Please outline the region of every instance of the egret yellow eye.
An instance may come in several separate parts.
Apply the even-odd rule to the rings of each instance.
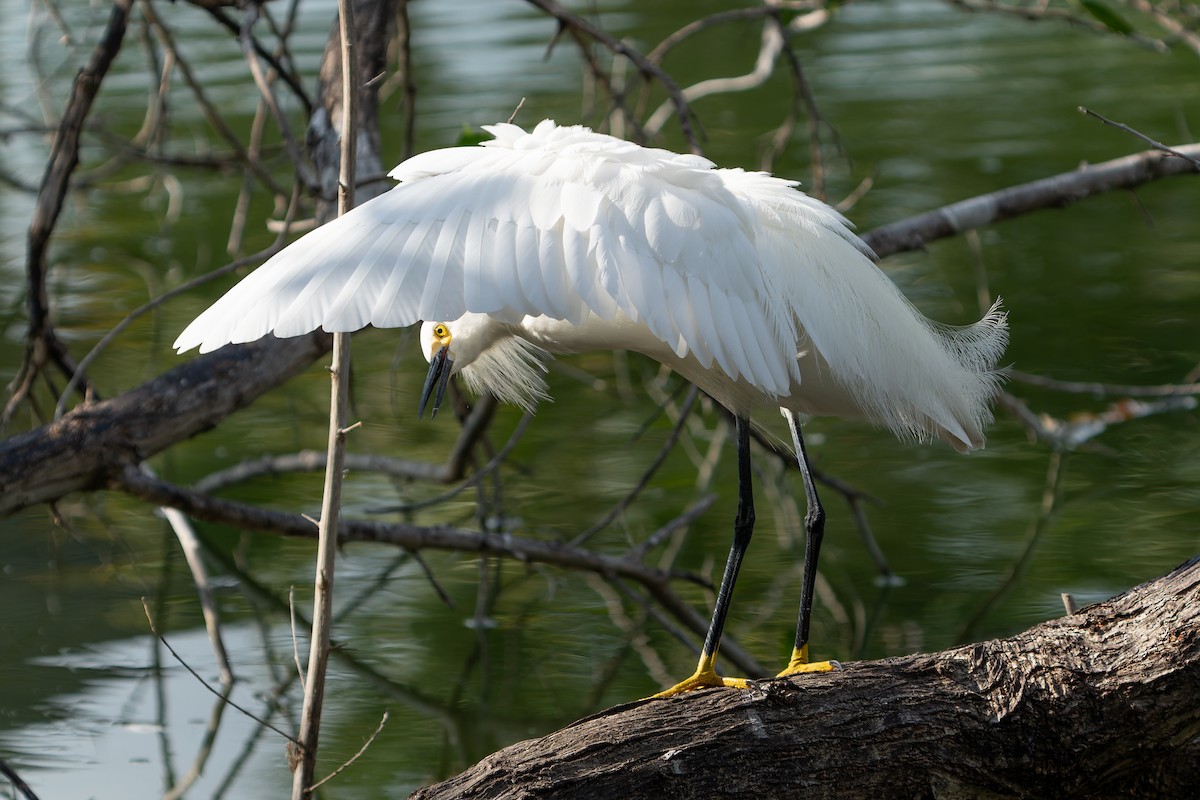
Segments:
[[[438,323],[433,329],[434,336],[439,339],[446,339],[449,335],[449,331],[446,325]]]

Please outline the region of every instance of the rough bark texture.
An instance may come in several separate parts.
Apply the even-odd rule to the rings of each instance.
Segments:
[[[377,93],[372,82],[388,69],[387,49],[395,29],[396,3],[379,0],[356,0],[353,9],[356,32],[357,72],[356,83],[361,88],[356,98],[357,172],[358,178],[377,178],[386,172],[381,160]],[[341,61],[341,31],[335,21],[324,51],[320,68],[318,94],[321,104],[309,121],[308,141],[317,170],[320,194],[327,202],[318,212],[319,221],[324,222],[336,216],[336,202],[341,156],[341,119],[343,115],[343,91]],[[358,205],[394,186],[390,181],[376,181],[358,189],[357,200]]]
[[[54,423],[0,441],[0,517],[30,505],[56,501],[68,492],[104,488],[111,474],[127,464],[137,463],[177,442],[213,427],[232,413],[299,372],[330,349],[331,336],[319,333],[287,340],[267,338],[251,344],[225,348],[193,359],[114,399],[79,406]]]
[[[933,654],[846,664],[844,671],[760,683],[746,691],[714,690],[616,707],[545,737],[512,745],[446,782],[417,791],[413,798],[788,798],[863,797],[946,798],[1194,798],[1200,758],[1200,562],[1198,558],[1159,580],[1071,616],[1044,623],[1019,635]]]

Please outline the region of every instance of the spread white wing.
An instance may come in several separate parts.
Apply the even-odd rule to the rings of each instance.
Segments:
[[[773,272],[824,270],[850,257],[876,272],[839,214],[793,189],[794,183],[758,173],[716,169],[703,158],[644,148],[579,127],[559,127],[546,120],[530,134],[511,124],[487,128],[496,138],[481,146],[436,150],[407,160],[390,174],[401,184],[299,239],[253,272],[189,325],[175,342],[176,349],[206,352],[226,344],[253,341],[270,332],[285,338],[314,330],[353,331],[368,325],[399,328],[423,320],[453,320],[470,311],[511,321],[541,314],[582,324],[591,313],[607,320],[621,314],[642,325],[681,356],[689,353],[706,366],[715,361],[730,378],[743,377],[765,392],[782,395],[797,374],[798,310],[789,295],[794,285]],[[776,245],[764,255],[758,238],[779,236],[786,223],[786,254]],[[791,263],[776,264],[783,254]]]

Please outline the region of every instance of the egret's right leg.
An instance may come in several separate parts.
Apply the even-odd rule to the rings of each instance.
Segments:
[[[782,677],[800,673],[829,671],[835,668],[835,663],[828,661],[809,663],[808,646],[811,616],[819,552],[824,533],[825,513],[817,492],[799,424],[794,413],[784,407],[780,409],[787,420],[792,434],[796,457],[802,477],[805,491],[807,510],[804,522],[805,532],[805,550],[801,589],[801,598],[795,642],[788,666],[776,677]]]
[[[748,681],[743,678],[726,678],[716,674],[715,663],[734,585],[753,532],[755,517],[752,488],[749,446],[750,423],[748,419],[737,416],[736,423],[739,493],[738,507],[734,525],[734,539],[717,595],[712,618],[695,673],[690,677],[653,697],[668,697],[699,688],[725,686],[747,689]]]

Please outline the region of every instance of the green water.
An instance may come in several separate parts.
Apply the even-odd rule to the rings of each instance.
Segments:
[[[814,656],[850,660],[900,654],[1015,632],[1061,612],[1060,592],[1090,603],[1165,572],[1200,550],[1200,427],[1192,411],[1118,425],[1059,465],[1057,508],[1038,524],[1052,455],[1002,413],[983,452],[964,458],[941,446],[916,447],[854,423],[814,419],[807,430],[817,466],[879,500],[867,508],[872,529],[901,586],[882,586],[843,501],[826,489],[830,517],[814,626]],[[862,231],[950,202],[1142,149],[1140,143],[1075,111],[1083,104],[1167,142],[1190,141],[1200,89],[1200,63],[1185,51],[1162,53],[1068,28],[956,12],[936,3],[849,4],[831,26],[796,41],[809,81],[830,125],[829,197],[842,198],[870,175],[874,188],[849,212]],[[338,607],[359,603],[338,625],[319,772],[327,772],[357,751],[387,708],[391,719],[367,755],[328,788],[328,797],[401,797],[418,785],[455,772],[499,747],[659,687],[645,657],[651,650],[677,679],[692,669],[693,653],[652,620],[635,641],[618,624],[643,614],[637,605],[579,574],[441,553],[424,554],[448,608],[417,563],[381,546],[350,545],[338,555]],[[0,521],[0,597],[4,610],[0,664],[0,754],[44,797],[156,797],[188,771],[217,701],[147,634],[143,596],[181,657],[212,682],[217,674],[177,543],[153,510],[111,492],[64,498],[57,527],[40,507]],[[1183,177],[1009,222],[980,233],[989,286],[1011,309],[1013,367],[1062,379],[1131,383],[1178,382],[1200,359],[1197,180]],[[653,396],[680,388],[641,358],[597,354],[565,363],[550,375],[552,396],[512,451],[499,497],[487,486],[491,523],[522,537],[568,540],[600,518],[638,482],[672,430]],[[58,329],[79,356],[134,306],[221,263],[238,176],[179,171],[180,186],[125,184],[146,170],[130,166],[69,202],[55,242],[52,292]],[[578,67],[566,42],[541,60],[553,27],[519,2],[414,3],[421,148],[452,144],[461,128],[504,119],[523,96],[522,122],[579,120]],[[233,700],[266,715],[265,695],[294,672],[286,609],[289,586],[308,613],[312,544],[199,525],[211,547],[227,646],[239,679]],[[726,552],[734,503],[728,433],[719,415],[705,408],[636,502],[590,546],[619,554],[713,491],[717,501],[678,544],[677,566],[713,576]],[[795,480],[759,458],[759,529],[735,597],[729,632],[767,667],[778,665],[790,645],[798,580]],[[413,412],[424,365],[411,332],[372,331],[355,338],[355,451],[441,461],[456,436],[452,418],[418,422]],[[220,426],[152,461],[164,478],[187,483],[248,458],[324,446],[328,381],[320,364]],[[284,797],[288,781],[281,738],[227,709],[205,770],[188,797]],[[105,397],[115,395],[178,363],[168,343],[228,282],[177,300],[133,326],[92,370]],[[926,315],[955,324],[977,317],[975,256],[962,238],[884,263]],[[723,165],[756,166],[764,133],[786,113],[786,76],[757,91],[698,101],[709,156]],[[171,19],[222,108],[244,133],[254,103],[237,49],[194,10],[172,6]],[[19,285],[31,199],[3,188],[0,376],[7,382],[18,364],[24,315]],[[760,34],[749,27],[718,30],[676,52],[666,65],[683,82],[748,71]],[[717,3],[606,4],[601,23],[644,46]],[[106,124],[128,135],[142,123],[144,57],[132,41],[100,98]],[[8,108],[35,108],[26,52],[25,6],[5,0],[2,85]],[[320,503],[319,475],[261,478],[222,492],[228,498],[314,514]],[[446,489],[353,475],[347,487],[348,512],[436,496]],[[36,184],[44,164],[44,143],[12,136],[3,146],[4,170]],[[300,65],[310,76],[333,11],[329,3],[303,6]],[[1061,415],[1104,408],[1106,401],[1013,386],[1034,410]],[[471,490],[411,519],[477,527],[481,511]],[[83,51],[66,58],[43,36],[53,69],[42,85],[56,110]],[[205,127],[180,91],[174,144],[208,141]],[[798,143],[777,160],[774,171],[809,182],[808,147]],[[74,30],[90,44],[98,17],[84,7],[65,10]],[[496,448],[509,437],[521,414],[504,408],[492,429]],[[289,730],[300,705],[292,686],[273,722]],[[271,241],[259,226],[247,235],[247,252]],[[396,160],[399,131],[388,129],[385,162]],[[701,608],[705,594],[681,584],[677,589]],[[778,437],[785,433],[774,414],[758,420]],[[104,156],[93,143],[83,154],[88,169]],[[260,200],[254,220],[272,213]],[[682,144],[670,127],[664,144]]]

